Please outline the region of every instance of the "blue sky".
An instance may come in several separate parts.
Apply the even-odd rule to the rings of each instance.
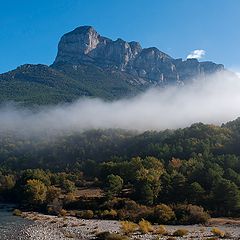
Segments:
[[[209,60],[225,64],[226,68],[240,68],[240,0],[40,0],[9,0],[7,1],[0,1],[0,73],[13,69],[22,64],[27,63],[36,63],[51,64],[56,56],[58,41],[63,34],[81,25],[92,25],[102,35],[115,39],[119,37],[129,41],[134,40],[139,41],[143,47],[147,47],[154,46],[176,58],[186,58],[190,52],[197,49],[204,50],[206,53],[202,60]]]

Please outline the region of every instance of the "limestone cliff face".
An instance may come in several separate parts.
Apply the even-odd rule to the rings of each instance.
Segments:
[[[210,62],[200,62],[195,59],[189,59],[185,61],[181,59],[174,59],[165,53],[154,47],[142,49],[141,45],[137,42],[128,42],[121,39],[114,41],[98,34],[92,26],[84,26],[83,27],[79,27],[63,36],[59,43],[57,56],[53,65],[65,63],[74,65],[83,64],[92,64],[105,69],[109,69],[127,72],[140,80],[141,83],[150,83],[162,85],[171,83],[176,84],[182,84],[189,79],[218,71],[224,69],[223,65]]]

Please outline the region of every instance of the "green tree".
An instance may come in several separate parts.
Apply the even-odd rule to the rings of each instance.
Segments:
[[[140,191],[140,201],[145,204],[150,205],[152,205],[154,202],[154,194],[152,189],[150,183],[146,182],[142,182],[139,186],[140,190],[139,193]]]
[[[61,189],[54,186],[49,186],[47,189],[46,198],[46,202],[48,203],[52,203],[54,199],[58,199],[61,193]]]
[[[15,185],[15,179],[13,175],[0,175],[0,191],[4,190],[8,190],[12,189]]]
[[[163,165],[159,159],[152,157],[146,157],[145,159],[141,160],[142,165],[136,173],[136,178],[134,182],[134,186],[136,191],[137,197],[145,204],[151,205],[156,202],[158,196],[161,189],[161,181],[160,179],[165,170]]]
[[[230,216],[230,215],[240,213],[240,192],[238,188],[235,183],[225,179],[223,179],[215,185],[213,189],[213,201],[215,208],[219,214]]]
[[[24,185],[29,179],[34,179],[39,180],[45,184],[46,186],[50,186],[51,183],[50,178],[48,173],[41,169],[28,169],[24,171],[22,177],[22,181]]]
[[[74,192],[76,189],[75,183],[67,179],[64,179],[62,185],[63,188],[67,193]]]
[[[46,199],[47,188],[44,183],[39,180],[33,179],[29,179],[31,180],[27,180],[27,182],[24,188],[26,198],[25,199],[27,203],[34,205],[43,204]]]
[[[189,202],[194,203],[201,203],[201,201],[204,197],[205,191],[201,185],[197,182],[194,182],[190,184],[189,189],[189,193],[187,197],[188,197]]]
[[[115,195],[119,194],[121,191],[123,187],[123,180],[120,176],[112,174],[110,175],[108,175],[107,180],[106,186],[107,186],[108,195],[112,196]]]

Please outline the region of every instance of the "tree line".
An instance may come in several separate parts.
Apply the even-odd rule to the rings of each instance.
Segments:
[[[121,219],[125,218],[133,220],[144,218],[154,222],[164,223],[168,222],[193,223],[206,221],[209,216],[223,216],[240,217],[240,120],[238,119],[221,126],[207,125],[199,123],[183,129],[158,131],[149,131],[142,133],[117,129],[87,131],[82,133],[76,133],[49,141],[45,139],[29,139],[8,135],[2,135],[0,139],[0,200],[8,201],[13,200],[25,207],[59,214],[63,209],[69,213],[74,210],[76,214],[82,217],[92,217]],[[103,195],[96,199],[87,200],[80,198],[77,193],[80,188],[99,188],[103,191]]]

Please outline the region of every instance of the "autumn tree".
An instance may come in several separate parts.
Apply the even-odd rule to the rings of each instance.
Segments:
[[[46,199],[47,188],[44,183],[39,180],[33,179],[29,179],[31,180],[27,180],[27,182],[24,188],[25,196],[26,203],[28,203],[32,205],[36,205],[44,203],[44,202]]]

